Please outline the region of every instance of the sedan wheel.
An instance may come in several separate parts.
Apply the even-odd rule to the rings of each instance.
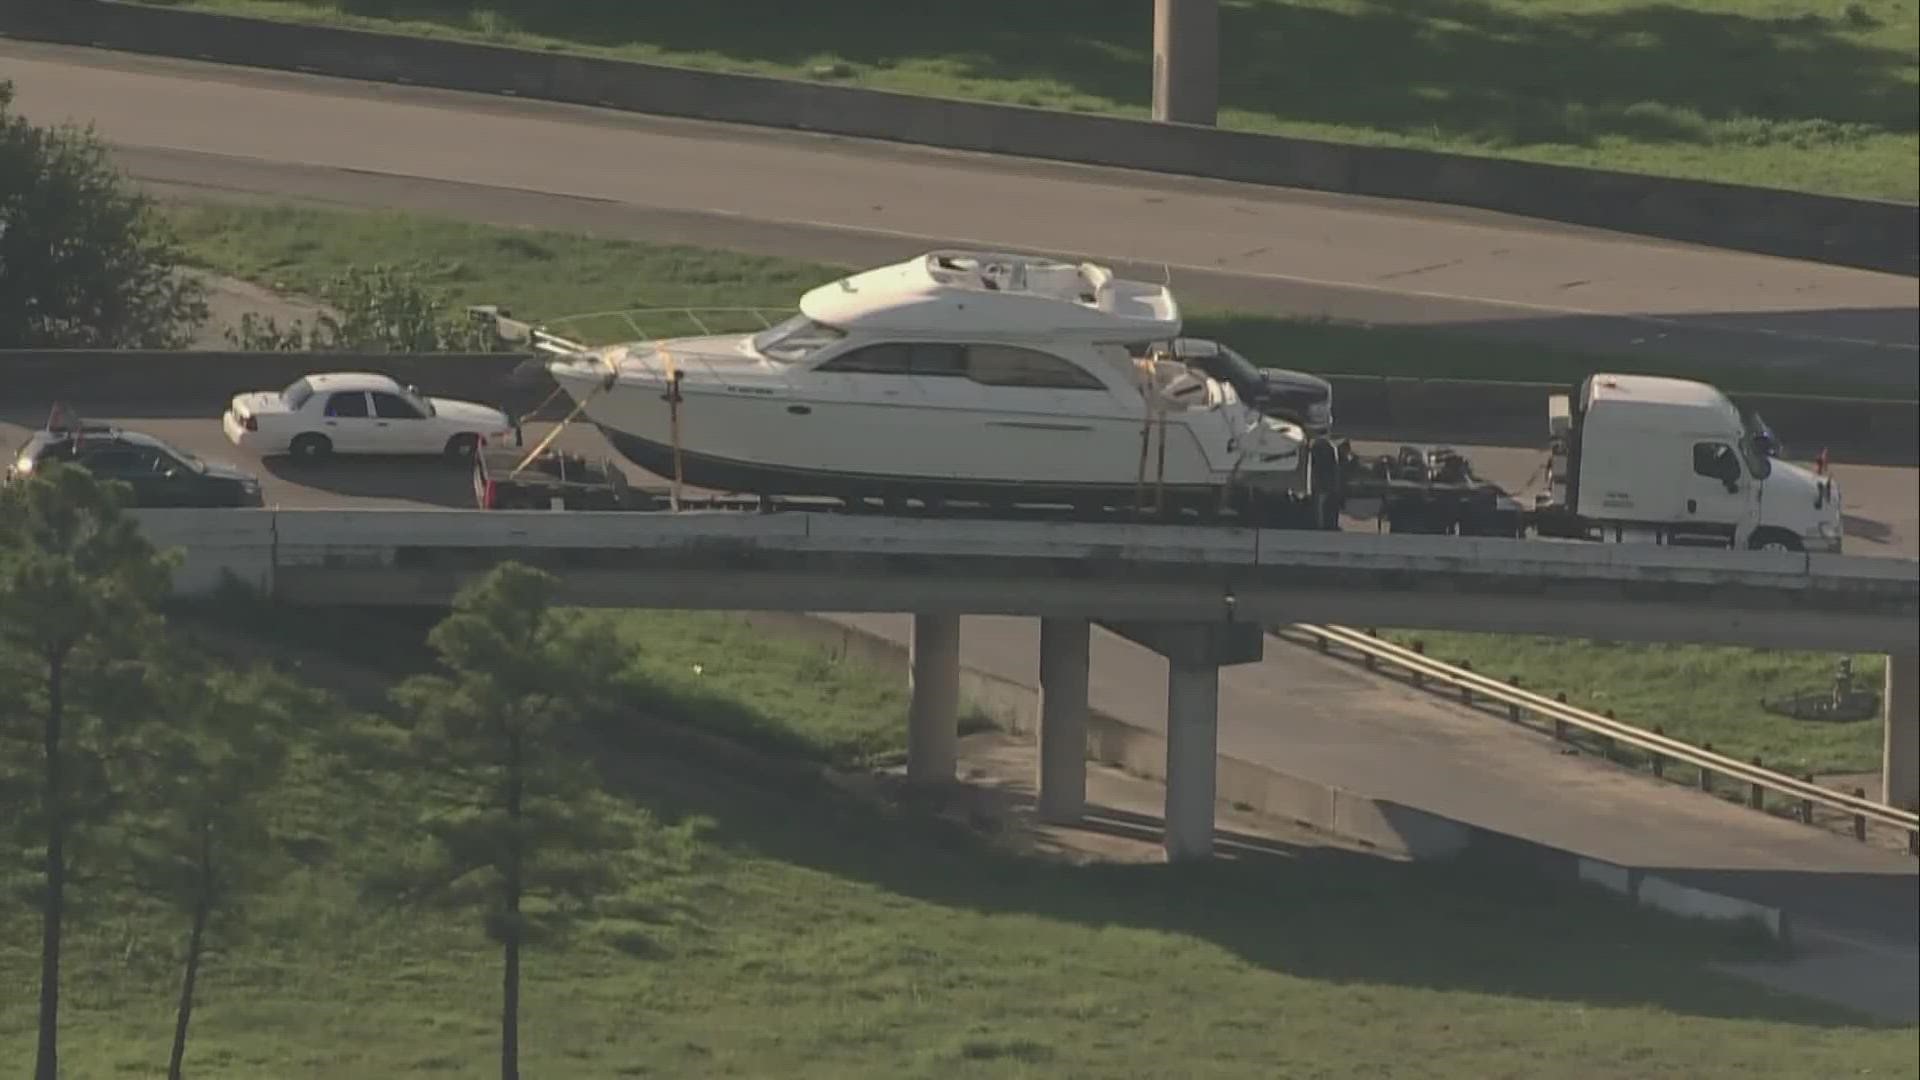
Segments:
[[[476,455],[478,447],[478,437],[471,434],[460,434],[449,439],[443,451],[444,456],[451,464],[466,465],[471,463]]]
[[[332,444],[325,436],[310,433],[297,436],[290,444],[289,451],[294,460],[304,463],[316,463],[328,457],[332,451]]]

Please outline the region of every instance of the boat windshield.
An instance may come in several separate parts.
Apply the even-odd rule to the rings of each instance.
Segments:
[[[751,346],[756,353],[773,361],[784,363],[796,363],[845,337],[844,331],[812,320],[802,314],[797,314],[782,322],[753,336]]]

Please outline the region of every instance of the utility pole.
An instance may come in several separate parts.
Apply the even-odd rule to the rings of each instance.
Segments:
[[[1155,0],[1153,66],[1153,119],[1211,126],[1217,123],[1219,76],[1219,0]]]

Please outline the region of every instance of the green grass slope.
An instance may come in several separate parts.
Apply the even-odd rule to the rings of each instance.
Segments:
[[[732,710],[805,743],[836,745],[845,729],[898,728],[892,678],[821,660],[808,646],[767,644],[752,659],[755,676],[710,671],[700,697],[685,697],[660,676],[686,659],[669,641],[730,640],[725,617],[609,617],[639,646],[631,710],[590,748],[602,783],[643,836],[622,891],[526,956],[523,1070],[527,1076],[746,1077],[1364,1077],[1798,1080],[1808,1076],[1911,1074],[1912,1030],[1876,1027],[1709,972],[1708,960],[1752,955],[1754,945],[1627,910],[1604,897],[1473,867],[1435,868],[1310,853],[1176,870],[1155,866],[1077,868],[1009,856],[975,834],[808,785],[775,785],[664,751],[659,733]],[[359,881],[410,839],[418,800],[413,784],[305,743],[279,795],[276,819],[299,864],[255,903],[244,933],[223,939],[204,973],[187,1067],[202,1079],[483,1076],[494,1068],[499,959],[473,918],[379,905],[361,896]],[[183,928],[119,891],[97,887],[73,922],[62,1055],[70,1078],[161,1075]],[[0,1061],[30,1058],[37,925],[22,903],[0,910]],[[382,659],[375,682],[411,667],[410,631],[390,624],[340,622],[302,636]],[[789,708],[770,687],[783,673],[794,700]]]
[[[1516,635],[1397,631],[1388,636],[1404,645],[1424,641],[1427,655],[1451,663],[1468,662],[1476,672],[1502,679],[1518,675],[1526,687],[1542,693],[1566,692],[1570,704],[1598,712],[1612,710],[1620,720],[1649,729],[1658,726],[1667,735],[1744,760],[1759,758],[1768,766],[1798,775],[1877,771],[1881,762],[1883,726],[1879,717],[1849,722],[1804,722],[1765,711],[1760,701],[1803,691],[1824,691],[1831,685],[1838,654],[1693,645],[1684,646],[1613,643]],[[1885,658],[1862,654],[1852,659],[1856,686],[1880,692]]]
[[[850,267],[557,232],[493,227],[427,216],[308,208],[214,204],[177,206],[171,216],[191,264],[283,292],[312,293],[349,266],[382,263],[402,267],[456,304],[501,303],[521,317],[539,320],[640,307],[769,308],[772,319],[791,311],[804,291],[844,275]],[[1709,362],[1688,362],[1622,354],[1602,355],[1446,333],[1387,327],[1363,327],[1245,312],[1198,310],[1185,319],[1188,333],[1226,340],[1256,362],[1322,373],[1572,383],[1598,369],[1704,378],[1730,391],[1912,397],[1913,387],[1848,382],[1843,371],[1796,372]],[[632,323],[601,317],[554,327],[598,341],[633,335]],[[647,319],[639,329],[654,335],[692,334],[699,328],[682,316]],[[750,317],[708,313],[701,317],[715,330],[758,328]]]

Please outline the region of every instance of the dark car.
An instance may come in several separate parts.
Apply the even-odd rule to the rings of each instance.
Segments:
[[[258,478],[230,466],[208,463],[153,436],[90,420],[59,425],[36,432],[20,449],[6,471],[9,480],[26,475],[50,460],[82,466],[99,478],[123,481],[132,489],[132,506],[144,508],[171,508],[258,507],[264,504]]]
[[[1242,401],[1268,415],[1299,424],[1312,435],[1325,437],[1333,425],[1331,384],[1324,379],[1298,371],[1259,367],[1228,346],[1208,339],[1178,338],[1172,344],[1172,356],[1210,377],[1231,384]]]

